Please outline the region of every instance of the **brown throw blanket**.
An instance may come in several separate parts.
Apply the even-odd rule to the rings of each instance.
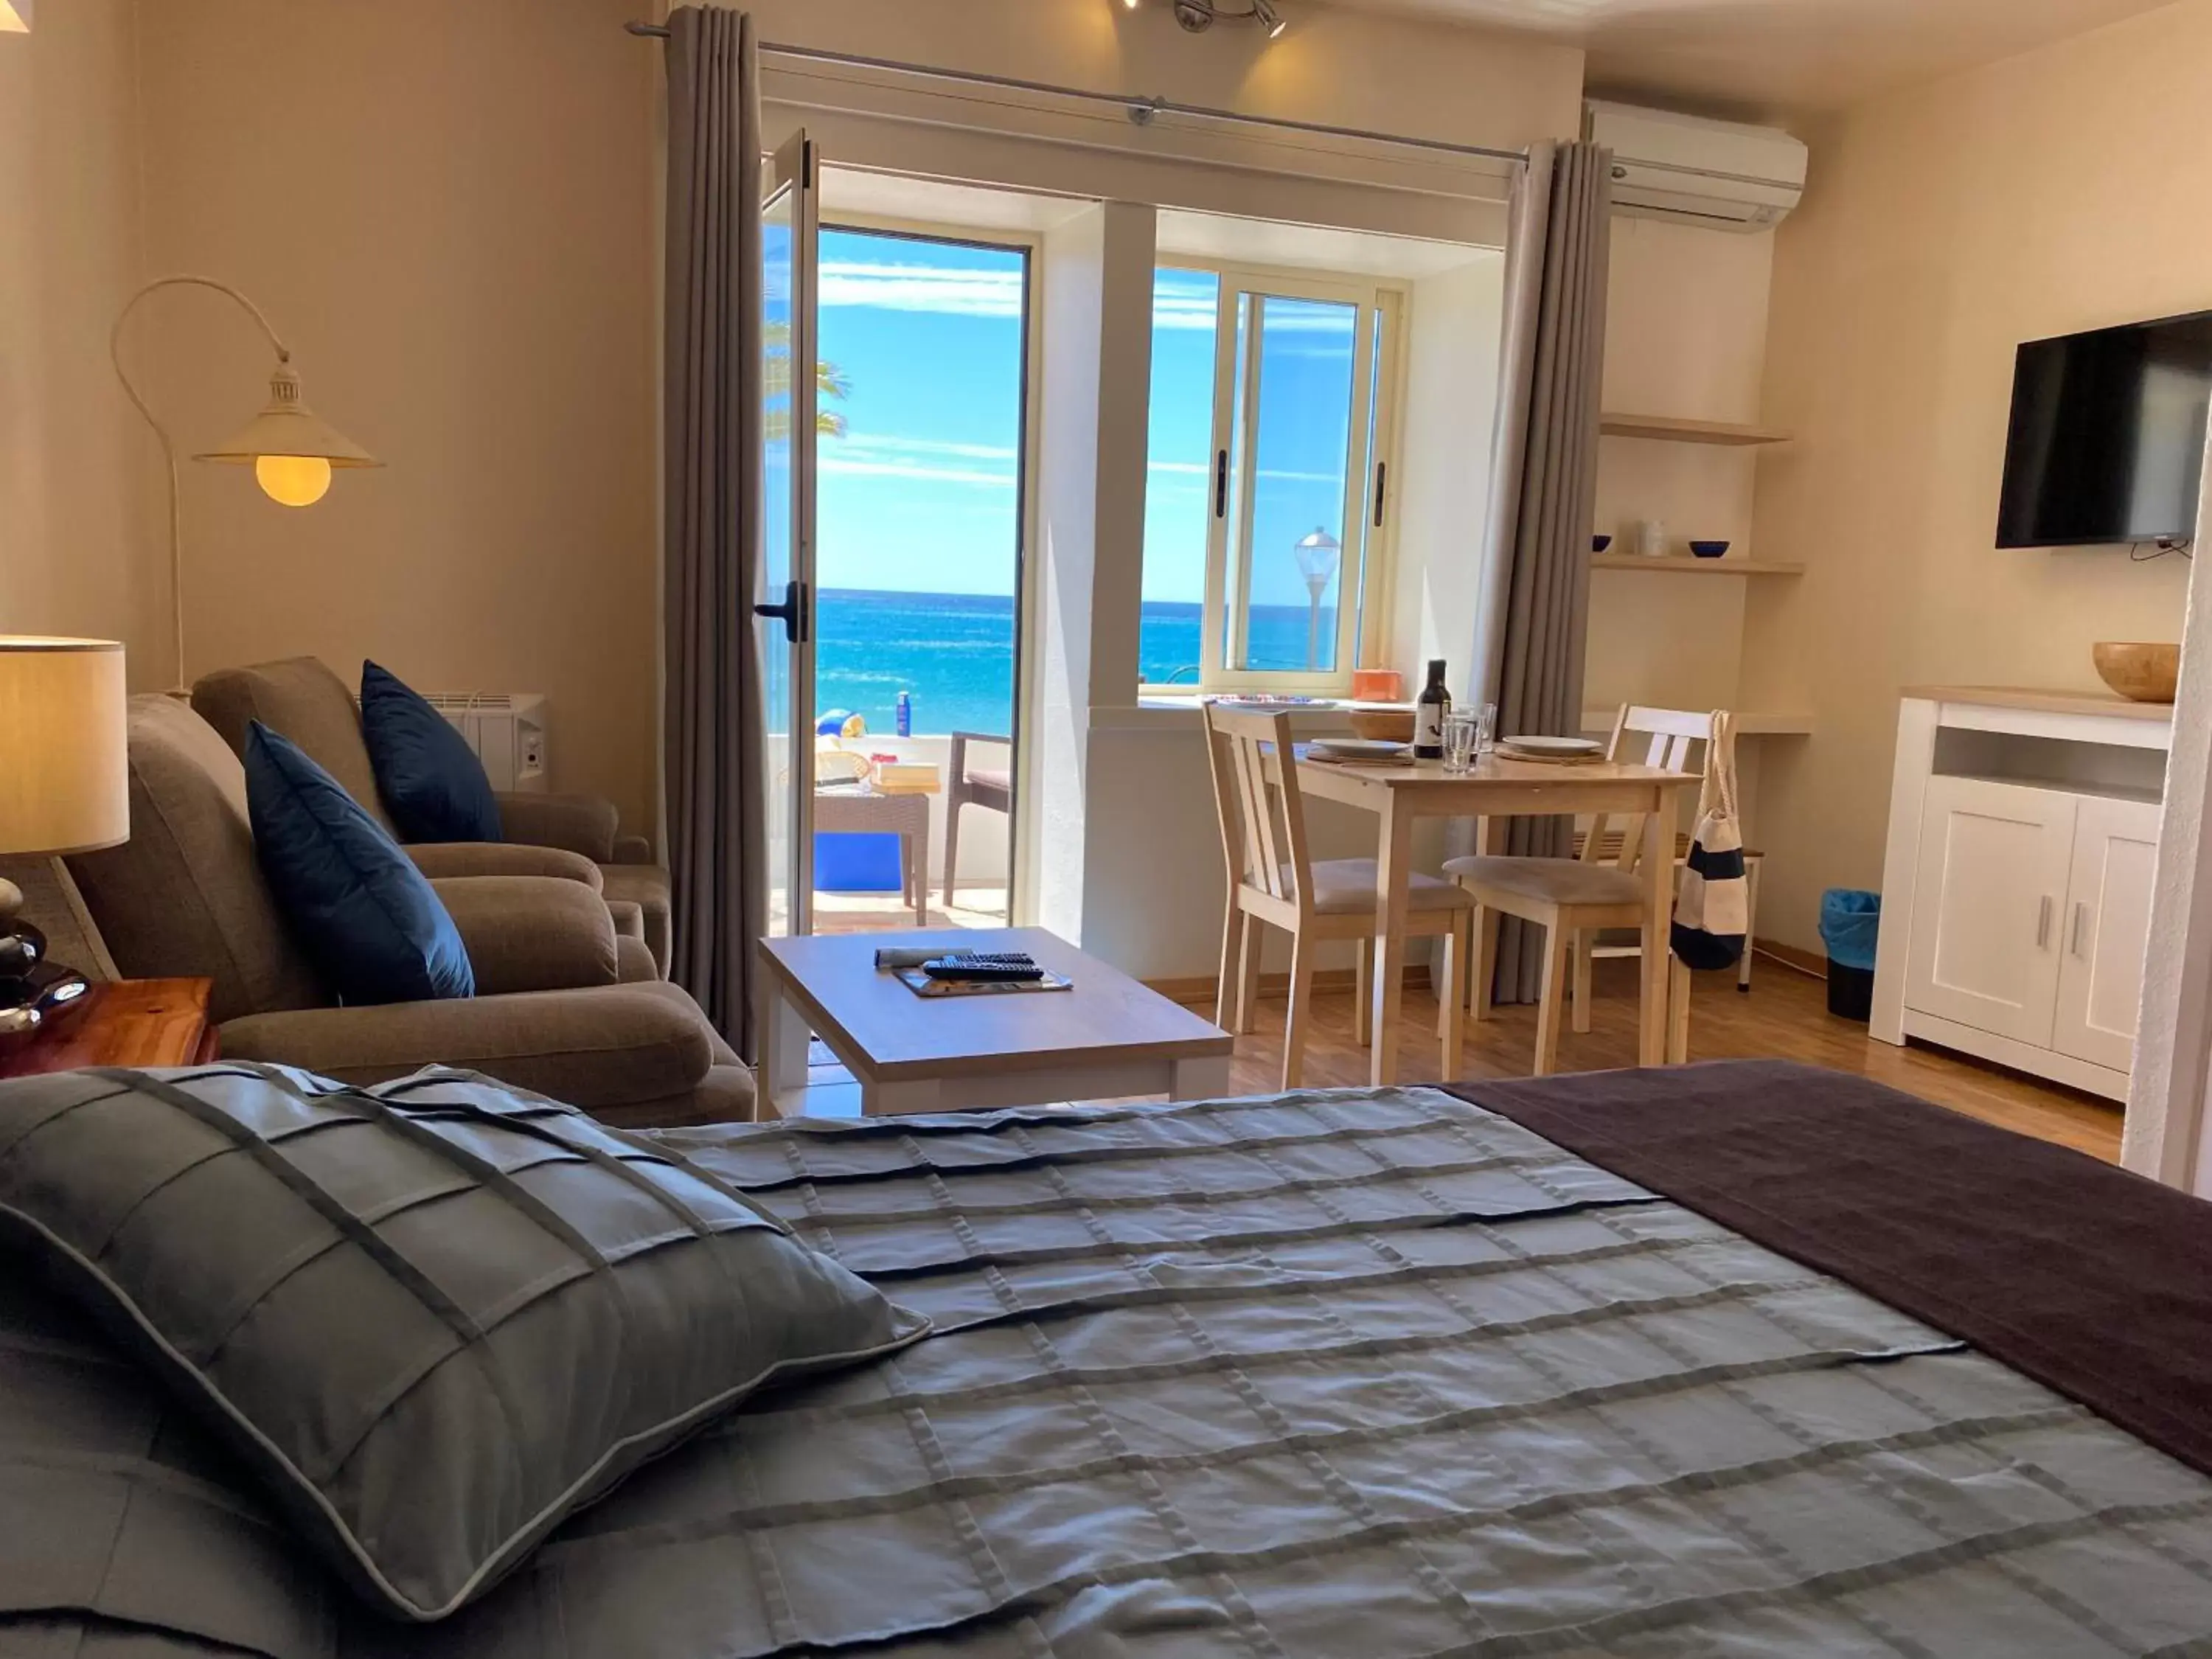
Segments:
[[[1743,1061],[1457,1085],[1450,1091],[1507,1117],[1575,1153],[1965,1340],[2204,1473],[2212,1474],[2212,1206],[2074,1152],[1982,1123],[1859,1078],[1783,1061]]]

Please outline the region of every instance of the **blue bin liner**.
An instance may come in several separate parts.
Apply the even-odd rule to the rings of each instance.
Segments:
[[[1867,971],[1875,969],[1881,903],[1880,894],[1863,890],[1835,889],[1823,893],[1819,929],[1831,960],[1844,967]]]
[[[815,837],[814,885],[817,891],[851,893],[899,893],[904,889],[900,864],[901,838],[895,833],[817,832]]]

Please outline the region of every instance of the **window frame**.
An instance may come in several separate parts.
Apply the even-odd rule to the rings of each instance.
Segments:
[[[1404,360],[1411,301],[1409,284],[1346,272],[1290,269],[1164,251],[1155,256],[1154,269],[1207,273],[1218,281],[1211,455],[1217,467],[1224,449],[1232,459],[1229,512],[1208,512],[1199,672],[1197,684],[1142,683],[1139,698],[1188,700],[1219,693],[1265,692],[1344,698],[1358,670],[1387,656],[1397,544],[1393,482],[1403,422]],[[1349,580],[1349,559],[1340,568],[1335,668],[1322,671],[1231,669],[1224,665],[1231,618],[1248,617],[1249,574],[1249,533],[1237,532],[1240,521],[1249,521],[1259,447],[1235,432],[1238,404],[1256,405],[1261,352],[1239,353],[1238,310],[1249,297],[1348,303],[1358,307],[1352,410],[1346,458],[1347,487],[1342,523],[1334,527],[1343,547],[1360,550],[1357,587]],[[1232,574],[1243,601],[1236,611],[1230,611]],[[1232,545],[1232,534],[1246,533],[1246,545]]]

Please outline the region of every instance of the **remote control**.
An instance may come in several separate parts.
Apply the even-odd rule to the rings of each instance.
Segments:
[[[1044,971],[1026,953],[957,953],[933,958],[921,964],[923,972],[932,979],[975,981],[1033,981],[1044,977]]]

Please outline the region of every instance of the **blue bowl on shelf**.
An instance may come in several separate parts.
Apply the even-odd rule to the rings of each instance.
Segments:
[[[1697,557],[1711,559],[1723,557],[1729,550],[1732,543],[1723,540],[1692,540],[1688,544],[1692,555]]]
[[[1592,536],[1592,544],[1594,554],[1604,554],[1611,545],[1613,538],[1612,536],[1600,534]]]

